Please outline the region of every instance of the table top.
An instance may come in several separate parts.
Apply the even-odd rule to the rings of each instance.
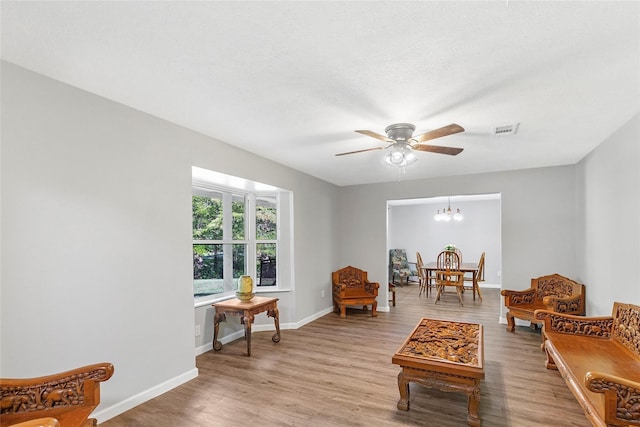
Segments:
[[[216,308],[232,309],[241,310],[247,310],[252,309],[266,305],[276,302],[280,299],[274,298],[255,296],[249,301],[242,301],[237,298],[234,298],[212,304]]]
[[[474,272],[478,270],[478,265],[477,263],[463,262],[460,265],[459,270],[464,271],[474,271]],[[424,263],[423,269],[431,270],[435,270],[439,268],[437,268],[437,263],[435,262],[429,262],[425,264]]]
[[[481,324],[462,322],[439,320],[423,318],[393,357],[392,363],[419,368],[425,365],[432,367],[439,366],[457,366],[462,370],[474,372],[479,376],[483,376],[484,357],[483,352],[483,328]]]

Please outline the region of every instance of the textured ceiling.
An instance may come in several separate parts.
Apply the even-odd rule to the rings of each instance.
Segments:
[[[383,134],[385,126],[399,122],[414,123],[418,134],[455,122],[467,130],[429,143],[465,148],[459,156],[418,152],[418,161],[406,168],[402,180],[576,163],[640,110],[640,1],[566,2],[457,2],[261,2],[2,2],[2,59],[178,124],[339,185],[395,181],[399,171],[383,163],[382,150],[337,157],[336,153],[383,146],[384,142],[353,132],[363,128]],[[520,123],[516,136],[491,136],[494,127]]]

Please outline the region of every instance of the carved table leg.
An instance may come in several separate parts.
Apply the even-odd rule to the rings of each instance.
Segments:
[[[481,427],[481,421],[479,416],[478,411],[480,396],[480,389],[477,385],[468,395],[468,413],[467,420],[469,425],[473,427]]]
[[[275,307],[267,312],[267,316],[269,317],[273,317],[276,330],[276,332],[272,337],[272,341],[276,343],[280,342],[280,337],[279,316],[279,311],[277,307]]]
[[[252,324],[254,320],[254,315],[249,315],[251,316],[244,316],[242,319],[245,329],[245,338],[247,342],[247,357],[251,356],[251,332]]]
[[[406,411],[409,410],[409,399],[410,395],[409,386],[409,382],[404,374],[404,371],[401,371],[398,375],[397,379],[398,381],[398,385],[400,396],[400,398],[397,404],[397,409]]]
[[[219,334],[219,323],[226,320],[225,314],[216,312],[214,316],[214,329],[213,348],[216,352],[222,349],[222,343],[217,339]]]

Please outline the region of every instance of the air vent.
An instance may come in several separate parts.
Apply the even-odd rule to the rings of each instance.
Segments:
[[[495,126],[493,134],[497,136],[504,136],[515,135],[517,132],[519,127],[519,123],[514,124],[496,127]]]

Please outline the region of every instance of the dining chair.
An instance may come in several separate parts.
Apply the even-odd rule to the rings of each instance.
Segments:
[[[464,290],[464,273],[459,271],[460,265],[460,259],[458,254],[454,251],[448,250],[443,250],[437,257],[436,266],[437,270],[434,272],[435,276],[434,280],[436,288],[436,298],[434,304],[439,301],[447,286],[454,286],[459,297],[460,303],[462,306],[462,293]]]
[[[460,266],[460,258],[458,254],[453,251],[449,251],[446,250],[439,253],[436,263],[437,270],[458,270]]]
[[[476,273],[475,272],[476,283],[484,282],[485,280],[484,268],[485,264],[485,252],[482,252],[478,265],[478,269]],[[470,277],[465,275],[464,280],[466,282],[471,282],[473,287],[474,276],[472,272],[472,274]]]
[[[446,270],[436,270],[435,274],[436,276],[436,286],[437,292],[434,303],[437,304],[440,300],[447,286],[448,287],[455,287],[456,293],[458,297],[460,305],[463,306],[462,293],[464,285],[464,272],[457,270],[448,269]]]
[[[419,297],[424,292],[427,297],[430,289],[430,280],[427,276],[426,271],[424,268],[424,264],[420,252],[417,251],[416,254],[417,265],[417,269],[419,280],[419,284],[420,288]]]

